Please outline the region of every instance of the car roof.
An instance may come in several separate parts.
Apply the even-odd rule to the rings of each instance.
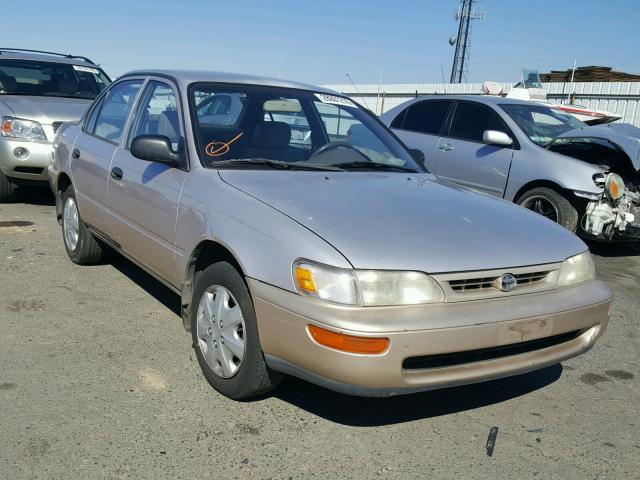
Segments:
[[[468,100],[491,105],[494,104],[518,104],[531,105],[533,102],[493,95],[479,94],[453,95],[446,95],[436,94],[432,95],[419,96],[412,101],[417,101],[429,99],[463,100]]]
[[[47,52],[34,50],[8,49],[0,47],[0,60],[6,59],[19,60],[29,60],[58,63],[79,65],[80,66],[87,66],[96,67],[99,66],[86,57],[69,54],[63,54],[52,52]]]
[[[119,79],[130,76],[153,76],[168,77],[185,87],[189,84],[196,82],[207,82],[239,84],[267,86],[311,91],[335,95],[342,95],[335,91],[318,86],[304,83],[274,78],[237,73],[196,70],[154,69],[152,70],[139,70],[128,72],[120,77]]]

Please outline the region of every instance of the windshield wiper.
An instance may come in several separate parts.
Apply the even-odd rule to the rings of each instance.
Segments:
[[[397,165],[386,164],[374,162],[360,161],[355,161],[353,162],[348,162],[344,163],[332,164],[332,165],[346,170],[351,169],[370,169],[375,170],[394,171],[412,173],[419,173],[415,169]]]
[[[213,162],[212,167],[216,168],[222,166],[245,165],[252,165],[267,166],[275,169],[290,170],[305,170],[328,171],[338,171],[343,170],[336,166],[327,166],[312,164],[306,164],[302,162],[291,163],[263,158],[250,158],[246,159],[231,159]]]

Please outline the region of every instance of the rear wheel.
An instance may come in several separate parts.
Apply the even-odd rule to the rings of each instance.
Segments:
[[[98,241],[88,229],[82,220],[79,213],[73,187],[68,187],[63,194],[62,229],[64,245],[69,258],[75,263],[84,265],[97,263],[102,259],[103,253],[102,245]]]
[[[568,199],[553,189],[545,187],[539,187],[530,190],[521,195],[517,201],[520,206],[531,210],[548,218],[575,233],[578,225],[578,211]]]
[[[10,180],[0,171],[0,202],[5,202],[10,201],[14,199],[16,195],[17,186]]]
[[[197,359],[207,381],[220,393],[230,398],[238,400],[260,395],[276,387],[282,378],[282,374],[270,370],[265,363],[259,339],[256,317],[249,291],[242,277],[235,267],[226,262],[220,262],[212,265],[197,274],[192,305],[191,322],[192,339]]]

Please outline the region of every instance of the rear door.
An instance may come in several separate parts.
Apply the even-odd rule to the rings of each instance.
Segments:
[[[489,106],[478,102],[468,101],[458,101],[454,107],[453,115],[447,132],[439,139],[436,150],[436,168],[434,173],[439,177],[476,190],[502,197],[505,189],[513,156],[514,148],[490,145],[483,142],[483,133],[487,130],[495,130],[505,132],[515,141],[515,137],[500,116]]]
[[[109,175],[110,165],[124,131],[127,119],[136,97],[142,85],[142,79],[119,82],[113,85],[103,97],[94,104],[74,144],[70,168],[81,216],[86,223],[105,233],[107,228],[107,179]]]
[[[116,152],[113,159],[109,181],[109,211],[114,233],[113,237],[125,252],[165,280],[169,280],[173,274],[176,217],[182,186],[186,178],[188,169],[187,163],[178,167],[139,159],[131,154],[129,148],[134,138],[141,135],[163,135],[169,138],[175,151],[184,150],[184,132],[177,92],[168,81],[151,79],[148,83],[136,107],[135,115],[131,123],[129,138]]]
[[[444,99],[430,99],[411,104],[393,120],[390,126],[394,132],[409,148],[421,150],[425,156],[425,165],[430,172],[437,174],[436,150],[452,101]]]

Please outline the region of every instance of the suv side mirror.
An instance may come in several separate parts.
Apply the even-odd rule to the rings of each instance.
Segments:
[[[140,159],[148,161],[161,163],[173,166],[180,165],[181,161],[181,154],[173,151],[170,140],[167,136],[159,135],[140,135],[133,140],[130,150],[132,155]]]
[[[495,130],[485,130],[483,133],[483,142],[487,144],[506,147],[509,147],[513,145],[513,141],[509,135],[504,132]]]

